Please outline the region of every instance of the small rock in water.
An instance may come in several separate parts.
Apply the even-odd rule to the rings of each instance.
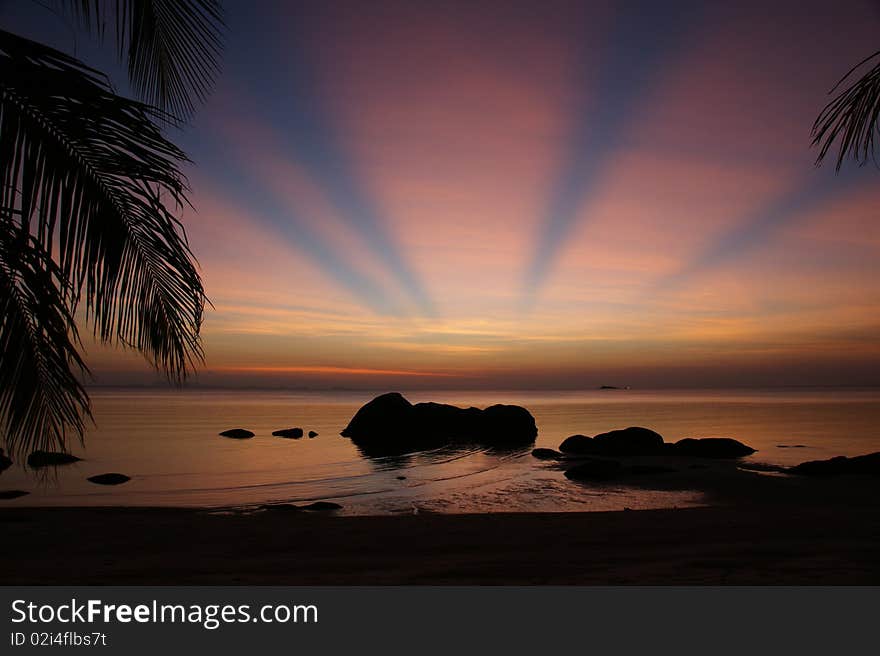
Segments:
[[[303,432],[302,428],[294,427],[292,428],[284,429],[273,431],[272,434],[273,436],[286,438],[293,439],[298,439],[303,437]]]
[[[254,437],[254,433],[248,430],[240,428],[233,429],[229,429],[218,434],[222,436],[235,439],[246,439]]]
[[[405,476],[400,475],[402,476],[396,476],[397,480],[405,480],[408,478]]]
[[[318,433],[315,431],[311,430],[310,432],[309,430],[308,436],[309,438],[313,438],[318,436]]]
[[[531,451],[531,455],[537,459],[546,460],[558,459],[564,457],[563,454],[553,449],[545,448],[537,448]]]
[[[131,480],[128,476],[118,473],[106,473],[97,475],[87,478],[88,481],[100,485],[117,485],[122,484]]]
[[[39,450],[33,452],[28,456],[27,461],[28,466],[35,469],[50,466],[57,466],[74,463],[80,461],[81,459],[73,455],[61,452],[52,452]]]
[[[303,510],[294,504],[286,503],[277,503],[275,504],[265,504],[260,506],[261,510],[276,511],[299,512]]]
[[[20,490],[2,490],[0,493],[0,500],[9,500],[18,498],[29,494],[29,492]]]
[[[330,511],[342,509],[341,505],[336,503],[324,501],[318,501],[302,506],[298,507],[304,510],[317,511]]]

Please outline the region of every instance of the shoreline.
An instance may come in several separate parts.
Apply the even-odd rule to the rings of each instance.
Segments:
[[[6,566],[0,575],[1,585],[468,585],[535,585],[610,584],[614,585],[721,584],[853,584],[880,584],[880,505],[875,498],[862,499],[862,503],[754,503],[657,510],[544,513],[499,513],[348,516],[276,512],[226,513],[180,508],[96,507],[0,508]]]
[[[627,465],[673,464],[672,473],[646,474],[608,483],[660,491],[688,490],[703,493],[707,506],[609,511],[439,513],[352,515],[320,512],[263,510],[247,505],[206,508],[131,506],[0,506],[6,568],[0,569],[1,585],[733,585],[880,585],[880,477],[849,475],[826,478],[761,473],[741,468],[736,461],[696,459],[682,456],[643,456],[626,458]],[[565,484],[601,496],[606,483],[569,481]],[[560,473],[575,461],[535,463]]]

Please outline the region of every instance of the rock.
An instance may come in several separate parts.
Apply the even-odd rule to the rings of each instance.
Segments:
[[[412,423],[413,405],[399,393],[388,393],[379,396],[370,401],[359,409],[347,426],[340,434],[345,437],[365,439],[379,431],[383,432],[388,435],[398,436],[408,431]]]
[[[559,445],[559,450],[566,454],[589,454],[594,452],[593,442],[592,438],[584,435],[577,434],[567,438]]]
[[[333,502],[321,501],[317,501],[317,502],[298,507],[303,510],[314,511],[332,511],[342,509],[342,505]]]
[[[396,479],[399,480],[405,480],[408,478],[405,476],[397,476]]]
[[[485,432],[484,439],[487,443],[497,445],[521,445],[534,443],[538,432],[534,418],[529,411],[520,406],[504,404],[498,404],[488,407],[483,410],[474,432]],[[474,408],[463,412],[473,414]]]
[[[315,512],[328,511],[333,511],[343,509],[341,505],[336,503],[324,501],[318,501],[305,505],[299,506],[289,503],[282,503],[264,504],[258,507],[262,510],[270,511],[297,512],[311,511]]]
[[[27,465],[34,469],[50,466],[57,466],[74,463],[80,461],[81,459],[70,454],[60,452],[38,451],[31,452],[27,459]]]
[[[736,458],[743,457],[753,454],[756,450],[736,440],[729,438],[685,438],[673,444],[670,450],[671,454],[687,457],[716,458]]]
[[[474,444],[490,447],[503,447],[532,445],[538,433],[534,419],[525,408],[511,405],[495,405],[482,410],[473,407],[465,409],[446,404],[430,403],[412,404],[399,393],[388,393],[375,398],[359,409],[341,434],[350,438],[367,456],[398,455],[404,453],[456,444]]]
[[[630,456],[672,455],[690,457],[719,458],[736,458],[750,455],[756,451],[741,442],[728,438],[687,438],[673,444],[665,443],[661,435],[652,430],[641,427],[629,427],[629,428],[602,433],[592,438],[582,435],[573,435],[563,441],[559,448],[563,453],[577,455],[611,456],[615,457]]]
[[[538,459],[545,460],[550,460],[563,458],[565,456],[561,453],[553,449],[545,448],[535,448],[531,453],[532,456]]]
[[[287,503],[276,503],[274,504],[265,504],[260,506],[260,509],[270,511],[298,512],[302,512],[301,508],[293,504]]]
[[[291,428],[274,431],[272,433],[273,436],[281,437],[285,438],[298,439],[304,436],[303,429],[296,427]]]
[[[312,430],[310,432],[309,430],[308,437],[310,438],[314,438],[318,436],[318,434],[316,431]]]
[[[826,460],[808,461],[792,467],[788,471],[795,474],[809,476],[832,476],[850,474],[880,475],[880,451],[870,454],[852,457],[839,456]]]
[[[87,478],[88,481],[99,485],[117,485],[122,484],[131,480],[128,476],[118,473],[106,473],[97,475]]]
[[[0,500],[10,500],[18,498],[29,494],[29,492],[20,490],[2,490],[0,493]]]
[[[651,455],[660,454],[664,449],[664,444],[662,436],[652,430],[641,427],[629,427],[625,429],[611,431],[594,436],[593,441],[597,454],[601,455],[624,456]]]
[[[618,477],[623,473],[623,467],[621,463],[615,460],[602,459],[598,458],[588,458],[577,465],[566,470],[564,475],[571,480],[605,480]]]
[[[618,456],[658,455],[663,452],[665,447],[662,436],[650,429],[639,427],[630,427],[625,429],[615,430],[599,434],[592,438],[582,435],[574,435],[566,439],[560,446],[560,451],[568,454],[583,455]]]
[[[254,437],[255,433],[245,429],[237,428],[235,429],[229,429],[218,434],[222,436],[235,439],[246,439]]]

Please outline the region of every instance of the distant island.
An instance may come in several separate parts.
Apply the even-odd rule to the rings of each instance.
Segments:
[[[602,385],[597,389],[604,390],[629,390],[631,386],[622,386]]]

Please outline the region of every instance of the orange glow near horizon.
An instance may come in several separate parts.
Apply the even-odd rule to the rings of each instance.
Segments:
[[[325,366],[284,366],[280,367],[228,367],[211,370],[222,373],[295,374],[323,374],[389,376],[437,377],[448,377],[454,375],[447,373],[400,370],[365,369]]]

